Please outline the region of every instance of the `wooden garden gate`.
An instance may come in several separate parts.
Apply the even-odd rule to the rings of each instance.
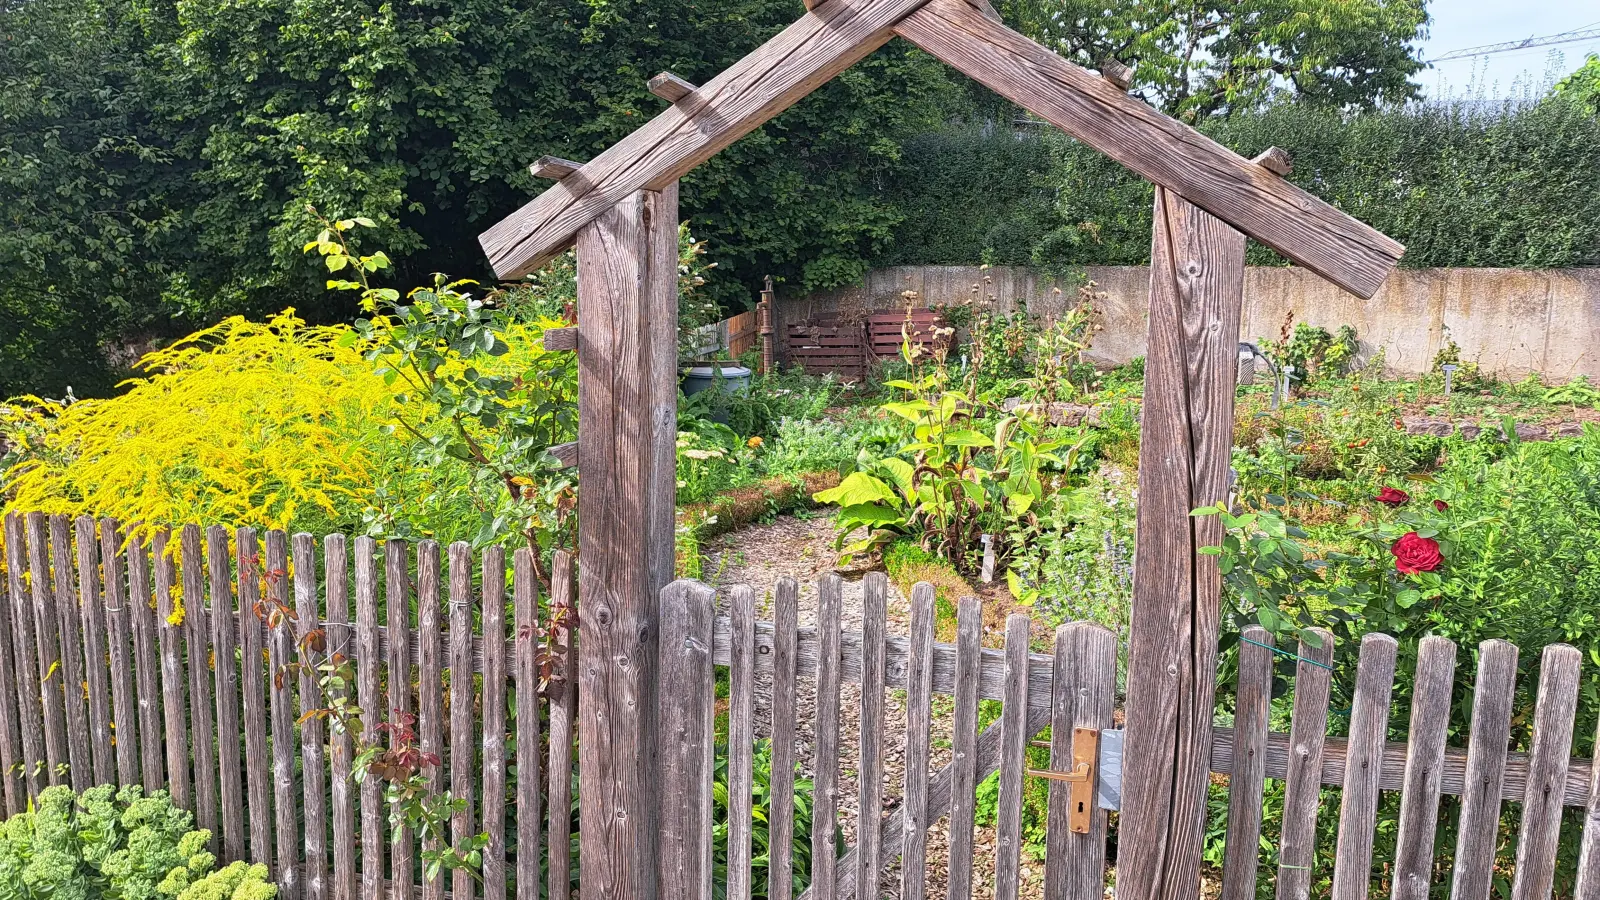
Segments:
[[[1134,847],[1118,871],[1118,890],[1131,900],[1192,900],[1199,867],[1210,750],[1220,586],[1215,558],[1196,553],[1220,534],[1214,517],[1190,518],[1189,510],[1223,500],[1229,454],[1246,235],[1362,297],[1373,296],[1403,252],[1403,246],[1288,182],[1286,157],[1274,149],[1250,161],[1127,95],[1127,68],[1109,60],[1098,77],[1007,28],[984,0],[808,0],[806,15],[702,87],[667,72],[650,79],[650,89],[670,105],[648,123],[586,163],[543,158],[532,169],[558,183],[479,237],[500,278],[524,276],[575,243],[578,251],[579,463],[582,481],[579,696],[583,872],[590,897],[655,900],[659,873],[687,864],[658,840],[661,781],[654,766],[660,746],[653,721],[658,679],[659,593],[671,578],[673,552],[676,234],[678,178],[894,37],[905,39],[1156,184],[1140,492],[1121,821],[1123,847]]]

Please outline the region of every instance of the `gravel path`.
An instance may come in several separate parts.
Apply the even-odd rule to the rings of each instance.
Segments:
[[[751,526],[720,538],[716,546],[705,548],[705,579],[726,597],[726,589],[742,583],[756,590],[761,618],[771,620],[773,591],[779,577],[789,575],[800,581],[799,624],[815,625],[817,609],[816,577],[833,569],[833,519],[820,515],[803,519],[784,515],[770,524]],[[854,845],[858,821],[856,774],[859,739],[860,687],[846,682],[841,689],[840,784],[839,814],[846,842]],[[903,692],[892,690],[886,695],[885,718],[883,809],[885,817],[899,807],[903,780],[903,737],[905,729],[905,700]],[[949,849],[945,819],[930,827],[925,884],[929,898],[945,895]],[[802,678],[798,684],[797,750],[805,777],[811,777],[815,691],[811,680]],[[975,835],[974,896],[983,900],[994,897],[995,829],[979,827]],[[931,739],[933,772],[950,762],[952,698],[935,696]],[[861,590],[858,577],[846,581],[842,608],[845,629],[861,629]],[[909,630],[909,602],[891,583],[888,600],[889,632],[905,635]],[[1024,859],[1022,867],[1023,898],[1043,898],[1043,861]],[[759,737],[770,737],[770,684],[756,697],[756,729]],[[883,880],[878,897],[899,898],[899,860],[894,861]]]

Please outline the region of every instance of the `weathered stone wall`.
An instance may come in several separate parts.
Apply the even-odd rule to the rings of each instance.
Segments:
[[[1372,301],[1363,300],[1300,268],[1254,267],[1247,271],[1241,341],[1276,337],[1287,315],[1333,330],[1346,323],[1356,327],[1365,357],[1383,348],[1387,367],[1400,374],[1426,371],[1438,350],[1452,339],[1462,348],[1462,357],[1501,377],[1517,379],[1534,370],[1559,381],[1584,373],[1600,381],[1600,268],[1557,270],[1477,269],[1403,269],[1395,271]],[[802,321],[819,312],[863,307],[873,309],[895,306],[904,290],[917,290],[922,304],[937,306],[961,303],[975,297],[993,297],[998,308],[1009,311],[1020,305],[1048,320],[1075,300],[1075,288],[1061,287],[1031,268],[927,267],[888,268],[871,271],[859,285],[779,301],[779,322]],[[1104,294],[1105,328],[1091,354],[1102,363],[1120,363],[1144,354],[1149,270],[1144,267],[1087,267],[1087,275]]]

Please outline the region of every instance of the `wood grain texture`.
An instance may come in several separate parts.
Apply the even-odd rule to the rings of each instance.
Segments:
[[[580,230],[641,189],[662,190],[715,154],[887,42],[891,26],[924,0],[827,0],[700,88],[691,102],[675,104],[481,235],[479,239],[497,275],[509,279],[529,273],[566,248]]]
[[[286,667],[294,658],[293,624],[289,617],[289,578],[287,538],[281,530],[269,530],[265,536],[267,605],[269,620],[267,640],[269,716],[275,823],[274,872],[277,876],[282,900],[301,900],[300,829],[299,804],[295,795],[294,769],[296,734],[293,690],[294,680]]]
[[[63,515],[49,516],[50,572],[50,609],[57,642],[51,649],[57,654],[59,669],[47,681],[63,692],[67,748],[68,777],[75,791],[82,791],[92,786],[93,778],[89,728],[83,688],[83,654],[80,630],[81,624],[74,582],[72,553],[69,520]]]
[[[325,900],[327,888],[327,790],[326,727],[323,719],[303,716],[299,723],[301,757],[305,864],[302,885],[306,900]],[[301,666],[298,681],[300,709],[302,713],[324,707],[318,676],[325,654],[316,650],[316,641],[326,637],[321,616],[315,539],[311,534],[301,532],[292,537],[294,603],[295,607],[294,638]]]
[[[1579,852],[1577,872],[1573,894],[1575,900],[1596,900],[1600,895],[1600,765],[1591,768],[1588,801],[1584,807],[1583,820],[1583,830]],[[1600,735],[1595,745],[1600,748]]]
[[[378,552],[376,543],[370,536],[357,537],[354,546],[355,578],[355,638],[358,656],[356,671],[357,702],[362,714],[363,735],[375,735],[378,724],[382,721],[381,658],[378,646],[379,595]],[[359,789],[361,857],[362,870],[359,896],[363,899],[380,896],[384,880],[384,808],[381,783],[370,777],[362,782]]]
[[[581,168],[583,164],[548,155],[540,158],[530,166],[530,173],[537,178],[559,180],[572,174]]]
[[[1324,629],[1312,629],[1318,640],[1314,643],[1303,640],[1299,643],[1294,688],[1294,699],[1284,765],[1280,777],[1285,782],[1276,891],[1276,900],[1309,900],[1320,801],[1334,642],[1332,634]]]
[[[206,529],[206,560],[211,609],[210,624],[214,658],[213,669],[215,716],[218,738],[217,759],[220,800],[222,859],[226,861],[247,860],[245,837],[245,794],[241,764],[242,733],[239,700],[238,629],[233,613],[236,604],[227,528],[213,525]]]
[[[1376,633],[1363,636],[1360,649],[1354,701],[1350,717],[1349,747],[1342,793],[1335,866],[1331,891],[1332,900],[1367,900],[1372,873],[1372,851],[1385,737],[1388,727],[1397,645],[1393,637]]]
[[[1493,639],[1480,644],[1467,753],[1465,759],[1451,900],[1488,900],[1493,884],[1493,869],[1496,855],[1501,805],[1504,794],[1510,727],[1514,701],[1519,651],[1515,644]]]
[[[1535,707],[1526,792],[1523,799],[1522,815],[1511,894],[1512,900],[1548,900],[1552,892],[1565,785],[1574,728],[1582,654],[1576,648],[1562,643],[1545,646],[1541,660],[1538,698]]]
[[[424,671],[418,681],[418,716],[415,724],[424,751],[443,755],[442,736],[443,709],[436,705],[434,718],[425,723],[420,715],[421,697],[438,698],[441,689],[439,612],[440,608],[439,552],[437,542],[420,541],[416,552],[419,667],[426,647],[432,651],[434,663],[431,682]],[[404,540],[385,541],[385,614],[390,635],[410,632],[410,582],[408,570],[410,547]],[[394,640],[384,647],[387,676],[386,711],[379,719],[402,719],[413,711],[411,692],[411,655]],[[413,894],[414,838],[410,828],[390,825],[390,859],[393,900],[410,900]],[[443,782],[439,765],[430,768],[430,790],[440,790]],[[437,879],[424,882],[424,897],[430,889],[438,895],[443,886]],[[424,627],[421,617],[425,609],[433,613],[431,631]],[[396,743],[392,734],[390,747]]]
[[[552,558],[552,617],[563,624],[551,638],[556,650],[555,677],[550,688],[549,842],[548,895],[552,900],[569,900],[572,891],[571,876],[572,772],[577,710],[576,687],[578,660],[575,643],[577,632],[577,600],[573,558],[565,551],[557,551]]]
[[[577,327],[546,328],[541,335],[542,348],[547,352],[560,351],[573,351],[577,349],[579,331]]]
[[[1434,871],[1433,849],[1441,793],[1445,745],[1449,726],[1456,653],[1455,643],[1433,634],[1421,640],[1413,683],[1413,693],[1409,732],[1409,748],[1405,767],[1398,836],[1392,873],[1394,900],[1427,900]]]
[[[503,549],[492,545],[482,553],[481,597],[480,610],[483,647],[481,709],[481,829],[489,835],[489,842],[483,851],[482,874],[485,900],[503,900],[506,896],[506,770],[505,765],[506,733],[507,675],[503,649],[505,644],[506,570]]]
[[[651,78],[647,85],[651,93],[671,103],[677,103],[694,95],[698,89],[695,85],[670,72],[662,72]]]
[[[328,892],[336,900],[356,900],[360,874],[357,864],[356,796],[358,789],[352,777],[354,754],[353,740],[348,727],[333,727],[330,737],[329,749],[332,851],[332,866]],[[350,578],[347,540],[343,534],[329,534],[323,541],[325,582],[326,642],[329,661],[337,666],[341,658],[348,659],[353,651],[354,635],[350,622],[349,590]],[[352,686],[347,682],[331,689],[330,703],[358,704],[357,699],[351,695]]]
[[[995,900],[1016,900],[1019,893],[1019,871],[1021,862],[1023,781],[1027,763],[1026,715],[1006,716],[1001,738],[1000,775],[996,820]],[[1025,615],[1011,614],[1006,619],[1005,646],[1008,664],[1006,693],[1004,709],[1027,710],[1027,681],[1030,629],[1030,620]]]
[[[142,736],[139,718],[139,702],[135,679],[135,655],[132,640],[132,576],[127,569],[124,548],[131,554],[133,550],[115,519],[107,518],[100,521],[100,544],[105,594],[104,598],[108,635],[108,660],[110,667],[118,778],[120,785],[139,783],[141,775],[140,753]]]
[[[948,825],[949,853],[947,896],[950,900],[969,900],[972,895],[973,843],[977,777],[977,758],[976,753],[978,700],[977,691],[982,620],[981,602],[973,597],[965,597],[958,604],[956,673],[952,727],[952,803]]]
[[[771,715],[772,750],[770,780],[768,900],[793,900],[793,857],[795,756],[798,605],[799,584],[792,578],[784,576],[777,581],[774,592],[774,637],[771,656],[773,664]]]
[[[82,515],[74,521],[78,592],[75,607],[80,617],[84,661],[83,684],[89,706],[89,726],[94,785],[117,784],[113,744],[110,681],[107,666],[108,657],[103,587],[101,580],[98,539],[95,519]]]
[[[1117,667],[1117,638],[1107,629],[1091,623],[1077,622],[1057,627],[1054,642],[1054,677],[1046,715],[1051,728],[1051,769],[1058,771],[1072,770],[1072,731],[1077,726],[1104,730],[1113,724]],[[1104,900],[1107,812],[1096,808],[1090,812],[1090,833],[1077,834],[1070,831],[1070,785],[1053,781],[1049,788],[1045,879],[1047,900]],[[1034,729],[1039,714],[1030,704],[1029,727]]]
[[[16,677],[16,703],[22,766],[20,773],[26,797],[35,800],[47,782],[46,744],[35,625],[27,581],[31,577],[28,558],[25,519],[17,514],[8,514],[4,521],[6,544],[8,611],[15,639],[12,648]]]
[[[1156,189],[1149,323],[1136,527],[1139,552],[1135,560],[1127,684],[1125,758],[1119,846],[1141,848],[1118,865],[1118,887],[1143,900],[1189,900],[1198,884],[1214,696],[1221,585],[1216,556],[1198,555],[1199,548],[1220,544],[1223,534],[1216,516],[1190,516],[1190,510],[1225,500],[1231,447],[1245,243],[1243,235],[1167,190]]]
[[[211,639],[206,601],[207,570],[202,549],[202,537],[198,525],[190,524],[184,527],[181,534],[183,592],[184,597],[183,638],[189,682],[190,720],[196,826],[211,833],[210,850],[218,851],[218,826],[219,804],[216,759],[215,707],[212,690],[211,655]]]
[[[837,828],[840,695],[839,635],[842,598],[842,580],[831,571],[820,577],[817,583],[818,602],[817,625],[819,649],[815,670],[815,689],[813,781],[812,868],[813,887],[808,893],[820,900],[831,900],[835,897],[838,865],[835,855],[834,836]]]
[[[754,628],[756,619],[754,591],[748,585],[737,585],[730,591],[729,606],[732,636],[729,675],[728,739],[728,795],[727,900],[749,900],[752,887],[751,876],[754,788],[753,755],[755,737],[754,702],[756,689]]]
[[[906,670],[906,724],[903,766],[901,897],[905,900],[924,900],[927,832],[929,825],[927,811],[928,795],[934,636],[936,617],[934,588],[925,581],[913,585]]]
[[[7,817],[27,809],[29,799],[22,778],[24,767],[18,719],[18,695],[19,683],[14,665],[12,645],[13,635],[13,618],[9,604],[9,594],[0,597],[0,778]],[[9,563],[13,557],[11,528],[6,528],[0,541],[6,555],[8,579],[16,579],[20,585],[20,573]]]
[[[1402,245],[1183,124],[1165,116],[1111,84],[998,23],[992,22],[963,0],[932,0],[896,25],[895,33],[1159,186],[1351,292],[1370,299],[1405,251]]]
[[[514,760],[516,767],[515,813],[517,824],[517,846],[515,870],[517,900],[540,900],[540,862],[543,810],[542,806],[540,670],[538,658],[540,642],[538,585],[534,556],[524,547],[517,550],[513,559],[514,642],[512,669],[515,681],[516,749]]]
[[[156,733],[165,747],[166,783],[174,803],[192,811],[193,807],[188,754],[188,729],[186,711],[187,684],[180,649],[181,626],[173,622],[176,569],[173,555],[169,550],[170,533],[158,529],[152,537],[152,566],[154,571],[155,623],[161,662],[162,730]]]
[[[578,349],[579,467],[584,483],[578,528],[580,597],[578,697],[581,819],[580,860],[586,900],[654,896],[657,873],[655,739],[657,614],[660,592],[673,579],[677,385],[676,347],[678,232],[677,184],[668,181],[659,192],[635,192],[579,232],[577,250],[580,343]]]
[[[439,549],[435,541],[422,541],[417,547],[417,631],[421,642],[417,679],[417,735],[422,752],[444,760],[446,751],[445,742],[443,604]],[[411,870],[411,836],[406,834],[403,841],[398,833],[393,840],[394,854],[403,855],[405,866],[394,863],[392,877],[398,880]],[[421,895],[425,900],[438,900],[444,896],[444,877],[429,879],[424,877]],[[428,769],[430,791],[436,793],[446,789],[443,764]],[[390,703],[398,690],[409,693],[409,679],[398,681],[390,668]],[[438,849],[440,843],[435,839],[427,839],[422,843],[425,851]],[[393,665],[395,643],[391,642],[390,659]],[[389,606],[392,611],[396,607],[391,599]]]
[[[712,783],[714,740],[715,675],[710,655],[714,592],[698,582],[679,580],[665,587],[660,597],[661,657],[658,721],[662,731],[660,766],[660,844],[658,883],[664,898],[710,898],[713,890],[712,841]]]
[[[264,863],[272,858],[273,839],[272,784],[266,762],[269,758],[267,693],[265,676],[262,588],[266,575],[255,530],[245,527],[236,531],[238,620],[248,626],[240,628],[241,689],[245,757],[251,764],[245,767],[250,859]],[[144,687],[141,679],[141,706]],[[135,606],[137,634],[138,610]]]
[[[859,712],[857,858],[857,883],[867,887],[875,897],[883,866],[881,851],[884,702],[888,578],[883,572],[870,572],[862,580],[863,657],[861,698]]]
[[[30,596],[28,620],[34,630],[29,652],[33,655],[39,684],[45,761],[41,774],[45,782],[52,786],[61,783],[67,757],[65,715],[62,694],[57,632],[50,594],[49,579],[49,550],[47,521],[41,513],[26,514],[27,573],[26,581]]]
[[[470,544],[455,542],[449,546],[449,667],[449,712],[450,722],[449,755],[451,793],[458,801],[465,800],[451,817],[452,838],[458,845],[476,834],[474,809],[476,748],[473,731],[474,719],[473,677],[470,640],[473,629],[472,555]],[[471,900],[476,890],[472,873],[458,868],[452,874],[452,900]]]
[[[1269,632],[1258,626],[1252,626],[1241,632],[1246,641],[1240,644],[1235,710],[1233,756],[1228,788],[1229,802],[1221,897],[1225,900],[1254,900],[1256,892],[1265,773],[1265,763],[1273,674],[1273,638]]]

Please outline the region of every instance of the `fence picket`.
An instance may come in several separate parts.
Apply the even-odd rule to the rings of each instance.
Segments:
[[[409,546],[405,541],[390,540],[385,543],[385,598],[387,626],[391,635],[405,634],[410,629],[408,568]],[[422,671],[421,696],[438,695],[442,674],[438,669],[439,554],[437,542],[423,541],[417,546],[418,610],[430,609],[434,615],[432,636],[435,666],[432,682]],[[410,715],[412,709],[409,647],[405,641],[390,640],[387,661],[387,711],[378,716],[378,721]],[[393,828],[390,845],[390,859],[393,900],[411,900],[414,880],[414,836],[408,827]],[[424,751],[443,753],[437,739],[428,751],[427,731],[419,731]],[[436,790],[440,787],[439,767],[433,766],[429,789]],[[436,708],[432,726],[437,729],[443,710]],[[430,883],[442,889],[442,884],[436,879],[424,885],[424,897]],[[419,633],[424,639],[428,636],[419,619]],[[419,703],[418,727],[426,728],[426,723],[421,720]],[[391,748],[396,739],[391,735]]]
[[[201,533],[197,524],[185,525],[181,533],[184,641],[189,679],[190,720],[192,729],[192,756],[196,817],[196,826],[211,833],[209,847],[215,853],[218,848],[218,794],[216,756],[215,707],[211,688],[212,676],[210,665],[211,650],[206,605],[206,569],[201,546]]]
[[[45,775],[50,785],[61,784],[68,758],[67,735],[57,623],[50,594],[50,565],[46,518],[41,513],[29,513],[26,520],[28,539],[29,577],[32,599],[32,618],[35,629],[35,650],[41,690],[45,746],[47,765]]]
[[[465,801],[452,816],[452,836],[458,843],[471,837],[475,832],[474,788],[473,691],[472,640],[473,606],[471,546],[463,542],[456,542],[449,547],[450,637],[450,673],[449,686],[450,720],[449,756],[452,793],[458,801]],[[459,868],[452,875],[452,900],[472,900],[474,889],[472,873]]]
[[[94,784],[90,729],[86,708],[81,618],[75,585],[73,556],[69,520],[65,515],[53,515],[49,519],[53,608],[59,641],[60,670],[57,676],[64,694],[69,773],[74,790],[81,792]]]
[[[1388,724],[1397,646],[1395,639],[1387,635],[1373,633],[1363,637],[1359,655],[1356,690],[1351,717],[1346,774],[1343,788],[1335,865],[1331,894],[1332,900],[1367,900],[1370,885],[1372,852],[1383,750]]]
[[[1464,792],[1459,820],[1451,896],[1451,900],[1486,900],[1490,895],[1497,844],[1504,778],[1514,700],[1519,650],[1515,645],[1499,639],[1481,643],[1473,700]]]
[[[1456,644],[1435,634],[1421,640],[1415,675],[1409,733],[1409,742],[1392,879],[1394,900],[1427,900],[1433,873],[1433,848],[1441,790],[1444,753],[1449,723],[1456,654]]]
[[[949,841],[948,896],[951,900],[968,900],[972,895],[973,848],[977,754],[978,675],[981,664],[981,645],[982,611],[980,602],[975,597],[966,597],[959,602],[957,623],[955,697],[952,727],[953,764],[952,803],[948,826]]]
[[[361,711],[362,735],[366,742],[378,741],[378,724],[383,721],[380,680],[381,672],[378,618],[378,577],[377,544],[371,537],[361,536],[354,543],[357,703]],[[380,779],[368,777],[362,781],[359,790],[361,817],[361,879],[360,898],[380,898],[384,879],[384,811]]]
[[[163,696],[160,686],[160,664],[157,657],[157,632],[148,548],[142,535],[135,535],[129,542],[126,552],[129,591],[128,605],[136,668],[138,726],[142,780],[144,784],[162,784],[164,767],[161,711],[157,709],[157,700]]]
[[[1269,714],[1272,687],[1274,642],[1271,634],[1258,625],[1244,629],[1239,655],[1235,713],[1234,751],[1228,789],[1229,803],[1221,896],[1223,900],[1253,900],[1256,892]]]
[[[712,784],[714,741],[715,672],[711,659],[714,611],[712,590],[696,582],[679,580],[663,588],[661,598],[658,719],[662,727],[660,754],[661,798],[659,888],[663,898],[708,898],[713,895],[712,848]],[[561,585],[561,567],[558,560],[557,585]]]
[[[124,785],[139,784],[139,731],[131,646],[130,619],[122,553],[123,536],[115,519],[107,518],[99,522],[100,555],[103,577],[104,603],[112,712],[112,726],[118,783]],[[0,661],[0,665],[10,666],[7,661]]]
[[[77,609],[80,619],[84,653],[84,684],[89,705],[89,723],[94,784],[116,784],[110,697],[110,686],[107,668],[106,628],[99,561],[99,547],[95,519],[82,515],[74,521],[78,583]]]
[[[187,809],[194,810],[190,776],[186,711],[187,683],[179,642],[181,625],[176,622],[176,569],[172,553],[169,549],[170,533],[163,528],[155,533],[152,544],[156,610],[156,623],[161,659],[161,678],[163,705],[163,731],[157,733],[166,748],[167,783],[174,803]]]
[[[266,536],[267,597],[269,630],[267,637],[271,743],[276,840],[275,867],[283,900],[300,900],[299,806],[294,795],[294,745],[295,741],[293,683],[286,668],[293,659],[293,641],[287,595],[289,574],[286,535],[280,530],[269,530]]]
[[[1580,651],[1566,644],[1547,645],[1542,654],[1538,696],[1535,707],[1528,776],[1511,893],[1512,900],[1549,900],[1553,885],[1560,823],[1579,687]]]
[[[885,643],[887,619],[887,576],[881,572],[871,572],[862,580],[863,604],[862,665],[857,778],[858,789],[857,844],[857,884],[866,886],[875,898],[882,868],[881,845],[884,695],[885,683]]]
[[[243,527],[236,530],[238,617],[240,640],[240,687],[242,703],[245,757],[251,764],[245,767],[249,847],[252,861],[265,863],[272,859],[273,842],[272,780],[265,764],[269,758],[267,693],[264,676],[265,656],[263,627],[264,609],[261,592],[267,573],[254,529]]]
[[[574,728],[576,722],[577,636],[577,599],[572,557],[565,551],[556,551],[552,563],[552,619],[562,623],[557,646],[556,679],[551,682],[549,739],[550,751],[548,896],[553,900],[571,900],[571,841],[572,771]]]
[[[727,900],[748,900],[751,894],[751,856],[753,821],[753,767],[755,667],[755,592],[745,584],[732,588],[730,600],[731,663],[729,669],[728,758]]]
[[[1103,730],[1112,726],[1116,679],[1116,638],[1109,630],[1089,622],[1075,622],[1058,627],[1055,634],[1050,714],[1052,771],[1069,771],[1073,768],[1072,729],[1079,727]],[[1076,834],[1070,831],[1069,818],[1072,812],[1069,785],[1054,781],[1049,785],[1045,882],[1052,900],[1103,900],[1107,813],[1097,807],[1091,810],[1089,834]],[[1030,714],[1028,728],[1035,727]]]
[[[329,753],[333,859],[329,891],[335,900],[356,900],[357,892],[355,788],[352,776],[353,742],[346,727],[336,727],[331,736]],[[341,661],[349,658],[354,650],[349,622],[349,569],[346,537],[341,534],[330,534],[324,538],[326,627],[326,643],[329,662],[337,675]],[[330,705],[349,701],[350,684],[340,679],[332,683],[333,695],[328,701]]]
[[[786,575],[777,581],[774,593],[773,691],[771,704],[772,746],[770,783],[768,900],[791,900],[793,893],[793,861],[795,749],[798,606],[798,582]]]
[[[901,875],[901,897],[905,900],[923,900],[925,895],[927,819],[930,750],[931,707],[935,619],[935,589],[927,582],[917,582],[911,592],[911,612],[906,681],[906,725],[902,800],[903,824]]]
[[[524,547],[516,551],[513,562],[514,644],[513,671],[515,679],[516,726],[515,760],[517,780],[515,809],[517,825],[516,869],[517,900],[539,900],[539,880],[542,822],[541,733],[539,687],[540,676],[538,656],[539,641],[538,587],[535,575],[535,560],[530,550]]]
[[[228,861],[245,859],[244,792],[241,769],[240,740],[241,733],[238,692],[237,629],[234,614],[235,603],[227,531],[222,526],[210,526],[206,532],[206,557],[209,579],[211,606],[211,631],[214,650],[214,692],[218,739],[217,752],[221,813],[223,858]]]
[[[482,712],[482,828],[489,836],[489,843],[484,849],[482,870],[485,900],[504,900],[506,893],[505,862],[505,748],[506,676],[504,655],[505,567],[503,549],[490,546],[483,552],[481,618],[483,655],[481,708]]]
[[[444,789],[444,709],[443,690],[444,662],[440,560],[438,543],[424,540],[417,546],[417,596],[419,644],[417,726],[419,745],[423,753],[437,756],[442,762],[429,770],[429,790],[436,793]],[[444,892],[444,878],[423,878],[421,895],[426,900],[441,900]],[[424,851],[438,850],[440,842],[431,838],[423,842]],[[397,689],[394,672],[391,668],[391,699]],[[407,836],[406,852],[409,859],[411,839]]]
[[[300,730],[305,860],[303,891],[307,900],[324,900],[326,890],[327,846],[326,796],[327,788],[326,731],[324,719],[303,714],[323,707],[318,679],[322,655],[316,648],[316,640],[327,638],[321,627],[315,538],[310,534],[302,532],[291,537],[294,562],[293,585],[295,609],[295,639],[299,663]]]
[[[16,712],[17,726],[16,754],[5,769],[8,815],[25,809],[29,799],[37,797],[42,782],[43,754],[43,727],[40,709],[40,691],[29,602],[25,594],[26,552],[23,520],[15,514],[8,514],[4,519],[7,571],[7,597],[0,602],[6,604],[6,617],[10,626],[6,639],[10,659],[0,663],[16,676],[5,701]]]
[[[997,847],[995,861],[996,883],[995,900],[1014,900],[1018,897],[1022,834],[1023,779],[1027,765],[1027,715],[1004,715],[1001,735],[999,791],[997,805]],[[1006,686],[1003,710],[1026,711],[1028,707],[1029,646],[1031,623],[1028,617],[1018,614],[1007,616],[1005,638],[1006,668]]]
[[[817,581],[818,601],[817,625],[819,650],[815,675],[814,778],[812,833],[812,858],[813,894],[817,900],[834,900],[836,892],[836,866],[834,839],[837,823],[838,745],[840,709],[840,624],[842,579],[830,571]]]
[[[1289,741],[1291,746],[1284,786],[1284,801],[1279,846],[1277,900],[1309,900],[1312,870],[1315,855],[1316,823],[1320,805],[1322,759],[1325,746],[1334,641],[1332,634],[1324,629],[1312,629],[1317,639],[1316,645],[1303,639],[1299,643]]]

